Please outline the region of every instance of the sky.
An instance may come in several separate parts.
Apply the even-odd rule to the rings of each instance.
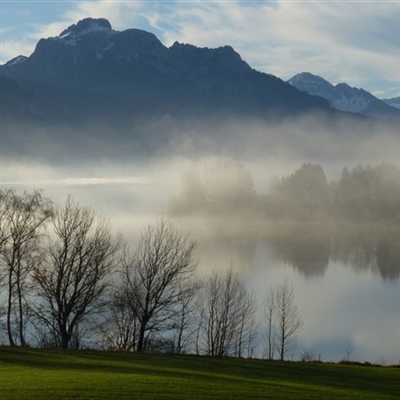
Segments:
[[[224,0],[216,1],[169,0],[165,1],[117,0],[70,1],[48,0],[34,1],[28,0],[0,0],[1,12],[0,30],[1,38],[0,64],[20,54],[28,56],[32,53],[39,39],[58,35],[67,27],[86,17],[106,17],[116,31],[134,28],[141,29],[154,33],[164,45],[171,46],[175,41],[211,48],[227,45],[232,46],[250,66],[257,70],[275,75],[285,80],[300,72],[309,72],[322,77],[334,84],[345,82],[351,86],[365,89],[380,98],[392,98],[400,95],[400,1],[366,1],[350,0],[344,1],[304,0],[253,1],[249,0],[235,1]]]

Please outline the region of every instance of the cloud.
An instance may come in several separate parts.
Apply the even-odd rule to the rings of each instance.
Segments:
[[[67,13],[68,18],[76,22],[81,19],[88,17],[97,18],[101,17],[109,19],[114,29],[121,30],[135,27],[138,21],[142,18],[141,15],[142,10],[146,7],[146,1],[141,1],[125,2],[108,0],[106,1],[83,1],[78,3],[74,8],[70,9]]]
[[[3,182],[4,185],[32,185],[36,186],[41,185],[51,185],[74,186],[82,186],[105,185],[135,184],[140,184],[147,183],[147,179],[143,177],[85,177],[83,178],[66,178],[51,180],[26,181],[8,182]]]
[[[301,71],[310,71],[337,82],[348,80],[350,84],[368,84],[371,77],[384,76],[392,81],[397,81],[399,64],[398,51],[398,31],[399,5],[388,3],[378,5],[374,3],[286,2],[281,1],[273,4],[260,2],[250,4],[241,2],[195,3],[180,3],[179,7],[174,7],[166,18],[173,22],[173,29],[168,29],[163,33],[168,45],[175,40],[210,47],[226,44],[232,45],[252,67],[265,71],[286,79]]]

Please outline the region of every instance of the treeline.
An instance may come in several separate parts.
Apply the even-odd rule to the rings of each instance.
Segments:
[[[352,169],[344,168],[339,181],[328,181],[322,166],[309,163],[303,164],[300,168],[290,175],[275,179],[263,194],[257,194],[251,174],[240,163],[229,161],[216,163],[213,167],[200,173],[196,168],[192,167],[183,175],[181,193],[170,200],[169,210],[174,215],[198,215],[221,216],[234,213],[236,215],[251,214],[264,217],[271,220],[312,220],[324,218],[336,221],[371,221],[388,220],[400,217],[400,171],[397,165],[389,163],[381,163],[377,165],[357,166]]]
[[[213,356],[252,356],[262,331],[268,331],[268,354],[272,358],[276,353],[282,360],[295,351],[301,320],[294,298],[293,287],[286,281],[277,287],[269,289],[264,301],[264,321],[257,321],[257,306],[255,294],[248,290],[232,267],[226,270],[215,270],[203,279],[198,277],[193,253],[196,243],[170,221],[162,219],[144,228],[137,245],[133,248],[120,236],[113,235],[109,222],[89,207],[82,206],[69,197],[62,206],[55,205],[39,191],[18,194],[12,190],[2,190],[0,196],[0,341],[15,346],[33,346],[49,348],[96,348],[125,351],[147,351],[206,354]]]

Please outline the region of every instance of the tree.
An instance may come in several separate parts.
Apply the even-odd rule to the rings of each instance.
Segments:
[[[318,218],[326,215],[329,210],[330,204],[330,191],[326,175],[321,166],[308,163],[304,163],[301,167],[292,174],[274,182],[266,199],[267,211],[271,217],[280,218],[289,218],[297,220],[304,220]]]
[[[108,350],[130,351],[135,349],[138,341],[139,323],[136,313],[137,307],[132,305],[130,302],[129,295],[118,287],[111,295],[109,302],[109,311],[110,315],[106,324],[100,326],[100,332],[104,348]]]
[[[388,163],[381,163],[375,166],[366,166],[358,165],[351,170],[344,168],[339,182],[335,187],[334,193],[334,201],[337,212],[341,212],[342,218],[357,220],[375,220],[399,217],[399,212],[400,198],[399,194],[400,186],[399,175],[400,171],[397,165]]]
[[[263,306],[263,310],[264,316],[267,326],[266,334],[265,339],[267,346],[268,355],[268,359],[274,359],[274,351],[275,345],[274,338],[275,334],[274,317],[276,310],[276,291],[271,287],[266,294],[264,299]]]
[[[355,347],[354,342],[351,340],[349,340],[345,342],[345,346],[344,347],[347,359],[347,362],[350,362],[350,358],[352,355],[354,351]]]
[[[73,337],[79,325],[89,316],[101,311],[105,303],[104,295],[108,284],[107,279],[117,264],[117,257],[120,246],[120,240],[113,240],[108,222],[104,218],[100,217],[90,208],[81,206],[69,197],[64,206],[55,210],[54,229],[55,238],[49,245],[46,259],[34,268],[33,278],[37,285],[38,304],[34,310],[35,315],[46,325],[54,337],[56,344],[62,348],[68,348]]]
[[[241,356],[247,345],[251,340],[246,341],[245,339],[253,336],[255,324],[254,321],[254,316],[256,309],[254,296],[248,293],[231,266],[225,273],[215,270],[206,281],[203,289],[199,320],[199,337],[201,333],[204,351],[207,355],[216,356],[226,356],[235,353],[239,356]]]
[[[294,288],[289,283],[288,279],[285,279],[276,289],[275,296],[276,308],[275,306],[276,326],[276,339],[275,344],[281,360],[284,360],[287,355],[295,349],[297,342],[298,334],[302,327],[302,320],[299,314],[294,298]]]
[[[195,295],[201,287],[201,282],[197,279],[188,283],[192,288],[192,290],[185,291],[185,296],[179,297],[178,311],[173,324],[173,349],[175,353],[182,354],[186,352],[192,341],[193,336],[196,331],[196,320],[195,315],[196,299]]]
[[[229,159],[218,161],[200,174],[195,167],[191,167],[182,177],[182,191],[176,196],[172,197],[169,203],[169,212],[173,215],[181,216],[188,215],[201,215],[205,214],[223,216],[229,216],[232,214],[245,216],[255,211],[257,203],[257,194],[254,185],[253,179],[249,171],[247,171],[241,163]]]
[[[255,318],[255,314],[257,310],[256,301],[255,296],[253,292],[249,293],[245,288],[243,284],[241,284],[240,294],[241,302],[241,309],[239,313],[239,328],[235,346],[235,355],[239,357],[243,357],[247,349],[247,357],[252,357],[254,346],[254,342],[257,336],[258,325]]]
[[[132,256],[126,253],[123,261],[122,282],[125,291],[128,295],[132,309],[139,322],[139,331],[136,351],[140,352],[145,350],[148,343],[149,335],[153,332],[171,330],[174,318],[179,314],[179,305],[184,298],[191,295],[194,289],[189,283],[194,275],[197,264],[193,261],[193,251],[196,244],[189,239],[188,235],[181,232],[168,220],[161,219],[154,225],[150,225],[142,231],[137,249]]]
[[[42,195],[41,191],[25,192],[20,196],[13,190],[8,190],[0,193],[0,267],[7,291],[6,318],[6,323],[8,339],[11,346],[16,345],[16,336],[22,346],[26,345],[24,330],[25,330],[26,298],[29,281],[29,276],[32,270],[41,257],[40,244],[45,232],[45,226],[54,213],[51,202]],[[13,328],[13,315],[16,316],[16,333]]]

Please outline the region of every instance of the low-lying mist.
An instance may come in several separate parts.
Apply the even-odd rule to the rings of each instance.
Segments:
[[[165,214],[179,222],[183,228],[192,232],[200,242],[199,256],[207,265],[228,264],[234,260],[238,268],[252,266],[259,246],[266,241],[273,249],[273,254],[308,275],[322,274],[331,259],[357,259],[354,265],[359,264],[389,278],[398,277],[396,243],[380,239],[397,226],[391,216],[368,219],[356,218],[350,213],[359,211],[357,196],[361,199],[369,189],[354,188],[354,193],[346,192],[348,197],[355,196],[355,204],[345,206],[338,200],[345,193],[336,189],[345,166],[350,171],[358,165],[378,165],[383,162],[398,165],[400,138],[399,122],[353,117],[333,117],[320,114],[297,117],[280,122],[230,118],[204,121],[192,118],[159,117],[130,124],[118,130],[91,121],[84,128],[56,127],[40,128],[15,124],[6,126],[2,133],[1,164],[1,182],[3,187],[14,187],[18,190],[41,188],[44,194],[57,202],[63,202],[69,193],[79,201],[109,216],[115,230],[135,240],[142,226]],[[322,169],[316,176],[319,186],[306,177],[284,185],[304,164]],[[361,242],[354,246],[336,244],[346,238],[358,237]],[[386,196],[396,196],[396,169],[394,171],[393,193]],[[381,254],[378,262],[376,252],[386,246],[385,257]],[[383,199],[373,210],[388,207]],[[374,239],[362,240],[370,232]],[[361,186],[364,171],[359,171]],[[343,234],[350,224],[353,230]],[[358,246],[358,255],[350,253]],[[381,182],[384,172],[376,179]],[[370,226],[380,224],[379,230]],[[393,175],[389,166],[386,172]],[[341,227],[331,227],[339,222]],[[375,187],[375,193],[383,192]],[[365,255],[374,252],[374,257]]]
[[[322,115],[310,115],[277,122],[231,118],[223,120],[178,119],[169,116],[138,122],[120,130],[94,123],[78,128],[65,127],[39,128],[21,124],[3,125],[1,137],[0,178],[2,188],[13,186],[17,191],[43,189],[45,196],[63,204],[69,193],[77,201],[109,217],[114,231],[122,233],[133,248],[142,228],[165,215],[197,241],[196,255],[200,276],[216,268],[226,269],[233,264],[247,285],[262,297],[267,288],[287,276],[294,282],[300,310],[305,320],[304,345],[314,346],[324,359],[337,359],[343,351],[343,342],[352,338],[360,355],[370,361],[398,362],[392,348],[398,344],[396,298],[400,272],[400,244],[399,217],[385,214],[388,207],[382,205],[387,198],[392,206],[398,199],[396,173],[399,167],[400,123],[362,118],[331,119]],[[360,202],[369,189],[373,193],[360,208]],[[344,176],[354,183],[345,191]],[[353,194],[359,196],[354,203],[347,201]],[[310,174],[303,174],[304,166],[308,164]],[[312,176],[319,191],[314,191]],[[379,172],[382,165],[387,174]],[[376,342],[384,334],[385,340]]]
[[[344,223],[365,221],[353,221],[347,210],[337,209],[335,214],[312,203],[326,188],[311,188],[312,182],[306,179],[285,188],[277,189],[277,183],[283,177],[290,178],[305,162],[321,168],[327,191],[332,182],[339,182],[345,166],[350,170],[358,165],[377,165],[382,162],[399,164],[400,131],[397,122],[351,117],[338,118],[319,114],[292,118],[279,122],[232,118],[204,120],[168,116],[151,118],[147,121],[133,122],[118,130],[92,122],[86,124],[85,128],[57,127],[38,128],[16,124],[6,126],[2,133],[1,164],[1,185],[20,189],[39,188],[56,201],[62,202],[67,194],[109,216],[115,229],[133,237],[137,235],[138,227],[163,215],[186,221],[183,228],[194,231],[207,243],[215,244],[216,251],[233,257],[232,250],[249,265],[260,241],[287,243],[275,245],[275,252],[307,274],[309,269],[322,272],[335,252],[331,251],[332,229],[314,232],[316,223],[321,225],[340,221],[343,229]],[[303,255],[282,254],[282,247],[294,249],[294,245],[288,245],[298,236],[309,242],[297,245],[319,259],[301,269]],[[296,234],[300,222],[314,223],[306,236]],[[314,218],[296,216],[307,208]],[[324,195],[330,197],[342,195],[333,189]],[[292,228],[282,227],[283,220],[294,224]],[[207,254],[215,252],[208,247]],[[302,211],[296,211],[300,203]],[[305,205],[307,195],[310,201]]]
[[[255,118],[241,118],[233,116],[202,118],[198,117],[152,116],[140,119],[134,118],[111,125],[101,121],[88,121],[73,126],[64,124],[38,125],[30,123],[2,121],[2,160],[24,159],[29,160],[40,160],[44,162],[68,167],[72,164],[86,165],[95,162],[105,160],[119,164],[123,161],[144,164],[150,162],[180,158],[192,161],[210,157],[227,156],[248,163],[262,162],[263,167],[268,166],[267,175],[271,171],[279,175],[288,173],[303,162],[321,163],[325,169],[336,164],[352,166],[358,163],[376,163],[382,161],[399,162],[398,154],[400,121],[393,121],[352,116],[335,116],[324,114],[310,114],[278,120],[263,120]],[[284,165],[289,168],[281,170]]]

